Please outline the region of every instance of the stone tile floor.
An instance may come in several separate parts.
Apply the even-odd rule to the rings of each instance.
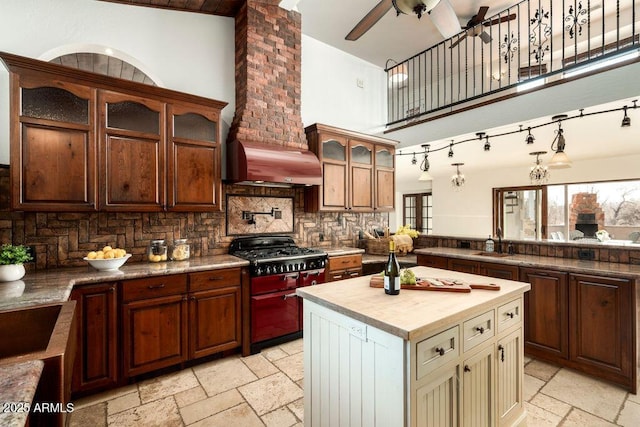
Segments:
[[[74,412],[70,414],[68,426],[110,426],[157,426],[286,427],[303,425],[303,352],[302,339],[263,350],[261,353],[245,358],[234,356],[210,362],[76,401]],[[528,427],[549,426],[595,427],[600,426],[640,426],[640,396],[630,394],[618,387],[585,376],[570,370],[526,358],[525,363],[524,395]]]

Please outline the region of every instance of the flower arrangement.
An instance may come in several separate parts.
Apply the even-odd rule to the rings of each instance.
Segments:
[[[28,253],[28,247],[23,245],[19,245],[3,244],[0,248],[0,265],[21,265],[32,260],[32,256]]]
[[[412,229],[410,225],[403,225],[405,226],[400,226],[397,230],[395,234],[398,235],[408,235],[412,238],[416,238],[420,235],[419,234],[417,230]]]

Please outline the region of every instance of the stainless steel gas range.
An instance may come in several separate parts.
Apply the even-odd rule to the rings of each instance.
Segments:
[[[325,282],[325,268],[327,261],[327,253],[317,249],[298,247],[290,236],[269,236],[237,237],[230,245],[229,254],[245,259],[249,261],[250,282],[251,352],[255,353],[268,346],[302,337],[302,299],[296,296],[295,290],[299,287],[315,285]]]

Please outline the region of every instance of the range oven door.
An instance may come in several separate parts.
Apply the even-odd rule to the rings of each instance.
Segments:
[[[300,305],[299,299],[295,294],[295,288],[286,290],[259,295],[255,295],[251,297],[251,343],[254,343],[281,336],[297,332],[302,328],[301,319],[299,315]]]

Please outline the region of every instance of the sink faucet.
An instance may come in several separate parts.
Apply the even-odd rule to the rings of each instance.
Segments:
[[[496,232],[496,234],[498,238],[498,242],[497,251],[498,253],[502,253],[502,246],[501,242],[502,238],[502,231],[501,227],[497,227]]]

